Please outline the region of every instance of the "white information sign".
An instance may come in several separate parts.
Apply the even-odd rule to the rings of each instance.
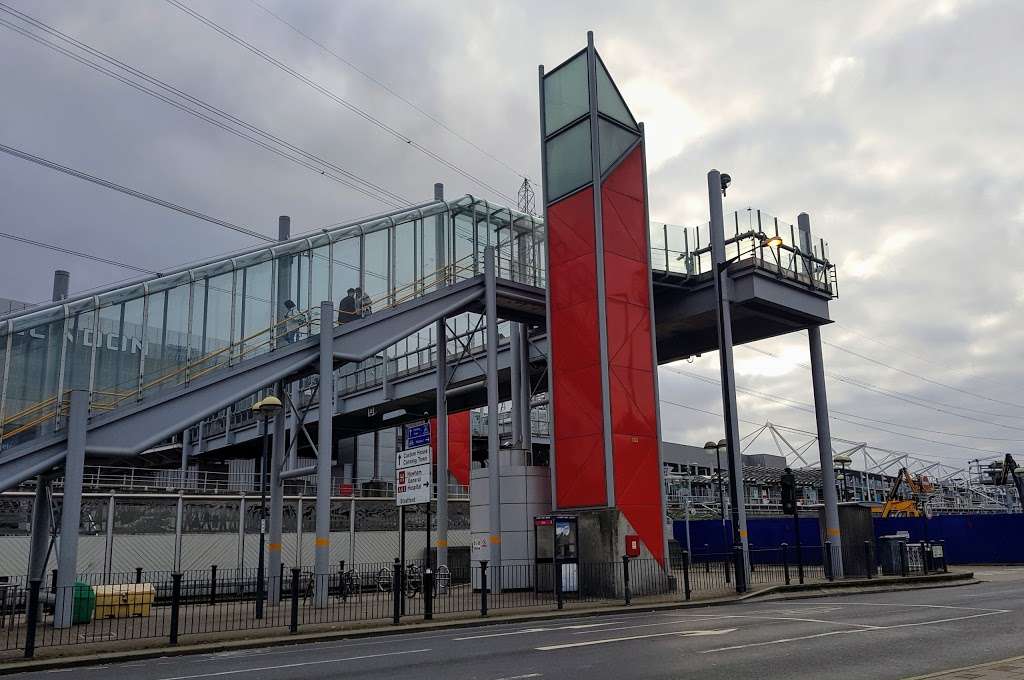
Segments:
[[[431,499],[432,477],[432,450],[430,446],[424,446],[398,452],[396,459],[396,506],[403,506],[429,503]]]

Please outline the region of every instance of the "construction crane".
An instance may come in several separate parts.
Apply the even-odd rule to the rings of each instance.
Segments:
[[[1018,502],[1024,511],[1024,477],[1017,472],[1019,466],[1010,454],[1006,454],[1002,464],[994,463],[990,466],[990,475],[993,485],[1002,486],[1011,484],[1015,487],[1017,494]]]
[[[921,517],[924,502],[934,491],[934,485],[923,475],[914,478],[904,466],[898,473],[882,507],[873,509],[883,518],[894,516]],[[905,484],[909,492],[909,498],[900,492]]]

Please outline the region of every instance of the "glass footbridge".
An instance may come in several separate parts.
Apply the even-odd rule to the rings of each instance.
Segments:
[[[72,390],[88,391],[90,412],[95,417],[133,409],[241,374],[250,366],[268,363],[268,355],[295,352],[321,331],[320,301],[332,301],[331,325],[371,326],[376,319],[400,319],[401,313],[483,275],[485,249],[494,247],[496,279],[543,293],[546,284],[545,233],[543,219],[467,196],[453,201],[431,201],[407,209],[325,229],[0,317],[0,490],[17,483],[39,467],[20,467],[17,475],[4,473],[4,462],[58,438],[66,424],[68,396]],[[728,254],[769,273],[829,297],[835,296],[835,270],[823,241],[801,251],[793,227],[759,211],[743,210],[727,215]],[[712,272],[706,226],[688,228],[651,223],[651,271],[656,283],[684,288],[706,285]],[[390,362],[401,361],[404,372],[433,370],[434,326],[425,314],[409,316],[405,336],[367,357],[353,359],[340,369],[338,386],[379,384]],[[449,339],[455,352],[459,342],[482,343],[481,315],[459,308],[449,315],[465,337]],[[769,251],[758,246],[764,234],[780,236],[784,245]],[[269,383],[250,384],[253,394]]]

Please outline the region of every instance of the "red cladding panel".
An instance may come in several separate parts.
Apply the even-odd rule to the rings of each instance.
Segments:
[[[449,413],[447,421],[448,433],[448,443],[449,471],[458,483],[465,486],[469,485],[470,476],[471,456],[470,411]],[[434,462],[437,458],[436,418],[430,418],[430,428],[431,446],[434,453]]]
[[[660,561],[664,560],[664,532],[661,504],[661,472],[658,451],[654,363],[652,352],[652,316],[649,297],[648,232],[644,204],[644,183],[641,150],[638,146],[606,179],[601,190],[606,292],[607,329],[616,503],[654,557]]]
[[[606,504],[601,389],[601,373],[596,278],[595,223],[592,188],[587,188],[548,207],[550,331],[554,416],[554,438],[557,482],[557,503],[560,508],[599,506]]]

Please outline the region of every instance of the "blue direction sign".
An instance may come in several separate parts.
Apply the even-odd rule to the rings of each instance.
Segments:
[[[423,424],[406,426],[406,436],[405,447],[406,449],[430,445],[430,427],[428,422]]]

